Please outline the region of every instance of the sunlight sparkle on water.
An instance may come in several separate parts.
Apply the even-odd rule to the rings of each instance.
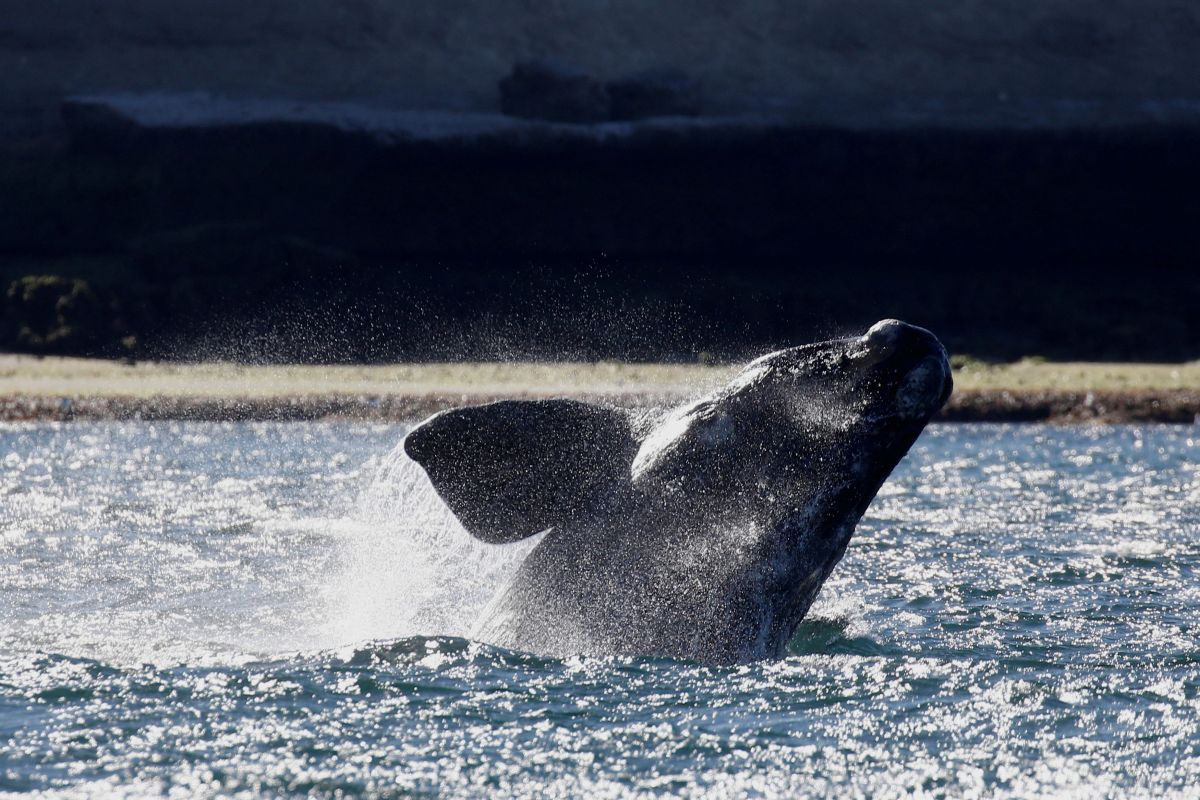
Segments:
[[[1194,427],[933,426],[885,485],[784,660],[722,669],[656,659],[549,659],[504,651],[461,638],[531,544],[499,549],[473,543],[443,508],[419,471],[395,453],[401,427],[311,424],[73,424],[0,427],[0,791],[65,795],[276,796],[280,794],[590,796],[706,794],[781,796],[1188,796],[1200,781],[1200,476]]]

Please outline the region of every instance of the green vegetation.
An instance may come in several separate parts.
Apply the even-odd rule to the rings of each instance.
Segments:
[[[30,351],[49,353],[78,352],[98,349],[115,340],[130,348],[135,341],[127,335],[116,301],[99,296],[85,280],[50,275],[24,276],[12,282],[5,293],[4,323],[0,340]]]

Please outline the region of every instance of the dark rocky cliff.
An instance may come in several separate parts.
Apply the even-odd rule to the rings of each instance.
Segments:
[[[1178,359],[1200,357],[1200,284],[1195,266],[1200,243],[1200,9],[1167,0],[928,2],[823,0],[819,2],[575,3],[546,6],[477,0],[451,5],[371,0],[313,2],[0,0],[0,288],[7,287],[0,346],[47,351],[343,360],[545,354],[684,358],[747,351],[897,316],[932,326],[956,349],[987,355]],[[622,87],[630,75],[675,74],[689,87],[678,118],[562,125],[500,115],[500,80],[526,58],[569,59],[592,86]]]
[[[870,122],[877,107],[894,101],[982,105],[1002,116],[1006,107],[1104,99],[1127,105],[1143,101],[1200,98],[1200,7],[1184,0],[816,0],[801,3],[784,0],[582,0],[566,3],[478,0],[439,4],[418,0],[112,0],[0,0],[0,132],[40,133],[57,127],[60,99],[71,94],[113,91],[207,91],[231,96],[365,102],[392,107],[471,111],[499,110],[497,83],[522,58],[563,58],[603,80],[669,66],[700,79],[709,111],[723,115],[835,107],[842,123]]]

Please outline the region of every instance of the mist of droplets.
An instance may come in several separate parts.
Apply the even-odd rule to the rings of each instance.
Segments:
[[[356,524],[343,541],[345,557],[340,575],[326,587],[335,619],[331,623],[338,639],[351,642],[371,638],[392,638],[432,633],[466,637],[488,602],[510,578],[538,538],[501,546],[483,544],[470,536],[437,495],[424,471],[397,447],[381,459],[351,514]]]

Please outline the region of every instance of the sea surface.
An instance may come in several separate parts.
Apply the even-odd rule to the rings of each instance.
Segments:
[[[476,545],[444,510],[419,469],[396,452],[404,427],[343,424],[70,423],[0,426],[0,795],[213,797],[217,796],[740,797],[1196,797],[1200,779],[1200,427],[931,426],[884,487],[783,660],[720,668],[656,658],[541,658],[469,640],[472,623],[530,546]]]

